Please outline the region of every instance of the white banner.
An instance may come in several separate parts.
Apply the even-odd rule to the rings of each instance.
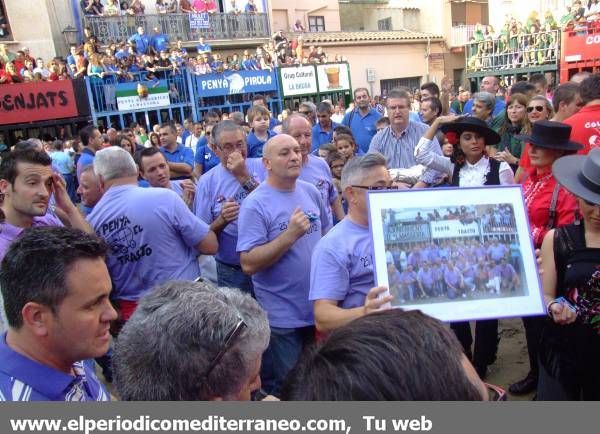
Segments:
[[[313,65],[307,65],[305,66],[282,68],[280,69],[282,90],[285,97],[290,96],[309,94],[313,94],[318,92],[315,68]]]
[[[332,63],[330,64],[317,65],[317,70],[319,89],[320,92],[328,92],[342,90],[349,90],[350,88],[348,65],[347,63]]]
[[[459,220],[446,220],[442,221],[434,221],[430,222],[431,232],[432,239],[445,238],[472,237],[480,235],[479,227],[478,223],[474,221],[472,222],[466,223]]]
[[[144,98],[137,96],[118,97],[117,101],[119,111],[136,110],[142,110],[150,108],[163,107],[171,105],[168,91],[167,93],[161,93],[151,94]]]

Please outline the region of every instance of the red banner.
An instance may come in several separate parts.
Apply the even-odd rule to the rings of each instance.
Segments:
[[[69,79],[64,81],[42,82],[15,84],[0,84],[0,125],[34,122],[44,120],[65,118],[78,116],[78,112],[72,83]]]

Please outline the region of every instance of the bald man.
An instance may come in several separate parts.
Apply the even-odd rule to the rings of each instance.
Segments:
[[[237,226],[244,229],[238,233],[237,250],[240,254],[240,260],[243,271],[251,276],[257,300],[267,312],[271,328],[271,340],[263,359],[261,375],[265,391],[277,396],[283,379],[296,362],[304,346],[312,341],[314,334],[314,321],[312,305],[308,300],[310,283],[310,260],[314,247],[331,226],[326,208],[317,189],[312,185],[298,179],[302,170],[303,153],[301,147],[293,137],[284,134],[273,137],[264,145],[263,160],[267,173],[266,181],[259,186],[242,202]]]

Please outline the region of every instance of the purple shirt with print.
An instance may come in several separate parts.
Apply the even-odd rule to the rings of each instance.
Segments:
[[[322,235],[331,227],[326,210],[319,193],[314,186],[302,181],[297,181],[295,189],[291,191],[280,191],[263,182],[242,204],[239,217],[239,227],[244,229],[238,233],[237,252],[246,252],[270,242],[282,234],[287,228],[290,217],[297,207],[310,216],[312,220],[308,231],[294,243],[292,247],[273,265],[254,274],[252,279],[257,300],[267,312],[271,327],[283,328],[297,328],[314,324],[312,304],[309,300],[311,255]]]
[[[5,222],[0,224],[0,261],[3,259],[13,241],[18,237],[19,237],[24,230],[24,228],[14,226]],[[62,222],[59,219],[48,213],[45,216],[33,217],[32,227],[59,226],[63,226]]]
[[[146,292],[153,287],[169,280],[193,280],[200,275],[196,246],[209,233],[209,226],[195,216],[177,194],[167,188],[141,188],[135,185],[123,185],[110,188],[103,196],[87,219],[98,235],[107,241],[110,247],[107,263],[114,287],[112,299],[136,301]]]

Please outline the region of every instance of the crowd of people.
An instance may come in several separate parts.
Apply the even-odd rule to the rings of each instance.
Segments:
[[[560,31],[565,30],[595,28],[600,20],[600,4],[595,0],[590,0],[584,4],[579,0],[574,0],[572,5],[567,5],[563,15],[557,20],[551,10],[547,10],[541,19],[538,12],[534,10],[529,14],[526,21],[522,22],[511,16],[506,17],[505,23],[498,32],[490,25],[477,24],[469,41],[467,59],[467,69],[474,71],[491,71],[501,69],[509,69],[556,63],[559,55],[560,37]]]
[[[519,289],[522,270],[514,248],[493,237],[487,242],[455,240],[420,246],[406,253],[406,265],[392,248],[388,263],[399,283],[384,287],[375,285],[373,243],[369,227],[367,191],[404,188],[463,187],[522,184],[534,245],[541,249],[544,303],[551,316],[525,318],[531,373],[508,389],[516,395],[538,389],[538,399],[598,399],[598,257],[600,164],[596,130],[588,127],[600,104],[600,74],[589,74],[579,83],[563,83],[555,89],[551,104],[540,76],[513,85],[507,100],[498,96],[498,77],[484,77],[481,91],[457,105],[434,83],[422,84],[418,102],[405,87],[388,91],[385,100],[374,100],[366,88],[355,88],[353,107],[343,111],[335,101],[303,102],[279,122],[269,111],[265,97],[256,95],[247,113],[208,112],[202,119],[102,130],[91,124],[80,131],[77,139],[45,137],[23,140],[1,156],[0,179],[2,221],[0,225],[0,278],[8,332],[0,341],[0,377],[0,396],[4,399],[106,400],[109,396],[95,374],[92,358],[102,367],[104,381],[114,381],[118,398],[135,400],[208,399],[261,399],[260,389],[271,399],[483,399],[489,396],[481,380],[495,360],[498,340],[498,320],[477,321],[474,347],[469,323],[452,323],[455,337],[437,321],[415,312],[379,311],[385,304],[426,297],[467,298],[471,293],[497,295]],[[378,388],[365,386],[383,383],[367,357],[344,356],[342,349],[381,355],[380,363],[405,363]],[[512,211],[503,205],[486,213],[491,229],[514,225]],[[441,204],[438,218],[473,219],[472,209],[446,209]],[[336,367],[356,373],[343,378],[330,373],[331,363],[322,363],[335,351]],[[454,386],[442,386],[432,378],[451,369]],[[419,370],[415,389],[394,389]],[[425,349],[417,336],[431,333],[437,337]],[[437,344],[445,348],[434,361],[427,355]],[[42,373],[58,380],[39,384]],[[376,339],[383,333],[394,334],[391,340]],[[335,386],[319,388],[328,377]],[[62,390],[50,390],[52,384],[63,384]],[[431,277],[442,271],[443,281]],[[576,261],[567,252],[577,250]],[[565,334],[573,339],[552,339]]]

